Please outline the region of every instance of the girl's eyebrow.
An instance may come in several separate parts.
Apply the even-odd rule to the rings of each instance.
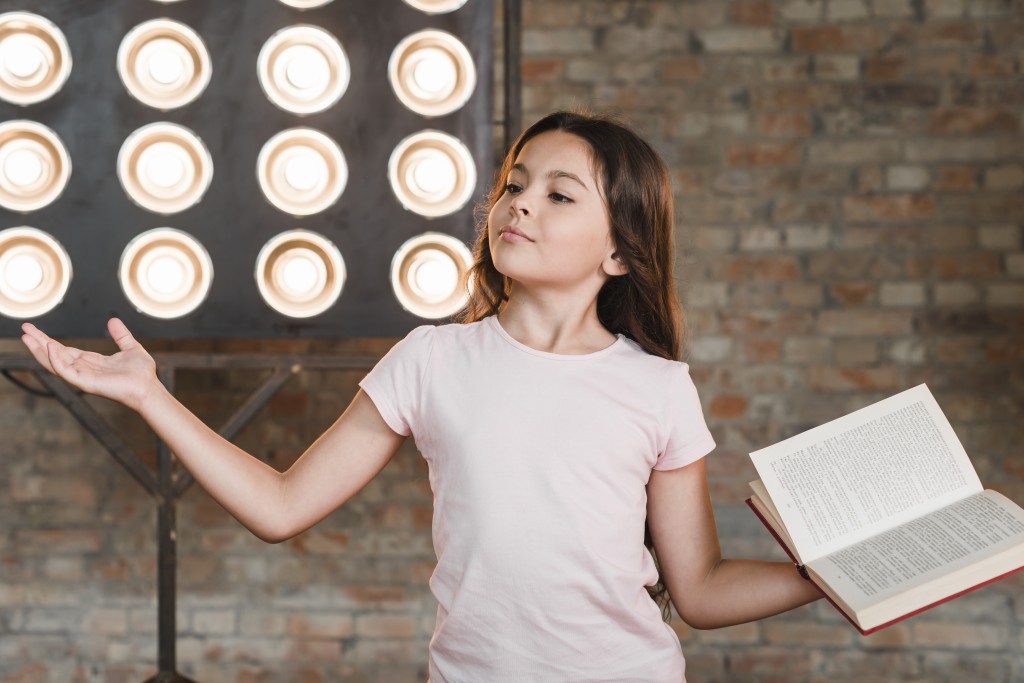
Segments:
[[[589,191],[589,189],[585,183],[575,174],[562,170],[552,170],[547,175],[548,178],[566,178],[574,181],[581,185],[585,190]],[[517,163],[512,166],[512,170],[515,170],[521,172],[529,178],[529,173],[525,166],[521,163]]]

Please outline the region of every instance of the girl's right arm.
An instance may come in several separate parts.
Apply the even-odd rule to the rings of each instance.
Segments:
[[[218,502],[258,537],[269,542],[281,542],[314,525],[358,492],[384,467],[406,438],[393,431],[361,388],[343,415],[283,474],[219,436],[174,398],[158,380],[152,359],[119,320],[112,319],[107,325],[121,352],[108,357],[64,346],[27,323],[23,341],[43,367],[82,390],[120,402],[137,411],[203,487]]]

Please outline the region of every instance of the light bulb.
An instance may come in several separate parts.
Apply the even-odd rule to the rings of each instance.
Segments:
[[[36,38],[22,34],[15,34],[0,42],[0,59],[6,71],[21,79],[26,80],[39,72],[46,63],[46,55],[40,48],[40,41]]]
[[[454,89],[458,75],[456,65],[448,54],[435,48],[424,48],[415,55],[416,63],[412,73],[413,82],[425,96],[434,98],[447,95]]]
[[[294,250],[306,253],[288,254],[281,273],[282,287],[301,298],[306,298],[316,286],[318,281],[318,269],[316,263],[311,259],[306,250]]]
[[[151,78],[164,85],[170,85],[181,79],[185,73],[186,65],[182,58],[181,53],[184,49],[179,44],[169,40],[163,39],[152,41],[151,46],[152,52],[149,56],[146,65]]]
[[[419,190],[420,194],[426,196],[448,195],[453,191],[457,182],[457,171],[451,159],[442,152],[435,150],[429,150],[429,154],[424,154],[423,158],[412,166],[412,185]]]
[[[33,185],[42,178],[44,170],[43,162],[38,155],[30,151],[24,149],[13,151],[4,162],[4,175],[12,183],[17,186],[26,187]]]
[[[164,255],[154,259],[147,269],[145,276],[150,287],[161,294],[170,294],[182,289],[185,279],[185,271],[179,260],[168,255]]]
[[[285,74],[289,84],[300,90],[322,90],[330,78],[330,66],[322,53],[311,47],[304,45],[298,45],[287,48],[280,58],[286,63]]]
[[[289,186],[299,191],[309,191],[318,185],[327,177],[329,170],[326,162],[322,156],[309,148],[297,148],[284,165],[284,177]]]
[[[458,284],[459,273],[457,266],[452,259],[434,249],[423,254],[422,260],[411,270],[410,277],[413,287],[426,299],[431,302],[444,300],[453,293]]]
[[[162,188],[171,188],[180,183],[186,174],[186,166],[182,159],[182,150],[175,144],[164,142],[158,142],[149,146],[140,154],[139,165],[148,179],[156,185]]]
[[[4,278],[10,287],[18,292],[27,293],[37,288],[43,282],[44,274],[42,265],[37,258],[20,253],[9,260],[4,273]]]

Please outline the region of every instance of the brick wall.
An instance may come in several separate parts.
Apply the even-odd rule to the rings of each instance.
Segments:
[[[967,448],[984,483],[1024,503],[1024,246],[1024,138],[1022,134],[1024,11],[1020,2],[991,0],[529,1],[524,4],[524,120],[528,123],[554,107],[582,105],[621,110],[658,147],[672,168],[677,195],[679,285],[693,326],[689,358],[719,449],[707,460],[723,546],[727,554],[782,559],[778,548],[741,503],[753,473],[746,453],[922,381],[928,382]],[[318,527],[286,544],[265,546],[195,488],[180,506],[179,669],[199,682],[423,681],[434,604],[425,584],[433,565],[429,534],[431,503],[425,467],[410,442],[369,488]],[[60,407],[3,383],[0,397],[0,682],[143,681],[156,663],[154,503]],[[816,604],[763,622],[714,631],[693,631],[676,620],[693,682],[1024,681],[1024,578],[999,583],[869,638],[860,638],[828,605]],[[284,469],[337,417],[354,394],[361,373],[298,374],[237,443]],[[260,379],[243,373],[184,373],[179,379],[181,400],[209,424],[219,425]],[[335,342],[184,342],[174,350],[384,353],[394,339]],[[151,461],[154,446],[139,418],[104,400],[89,399]],[[0,352],[20,351],[20,343],[1,341]]]

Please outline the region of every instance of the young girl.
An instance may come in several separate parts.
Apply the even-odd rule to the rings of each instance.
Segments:
[[[539,120],[519,137],[504,162],[476,242],[472,297],[455,324],[417,326],[364,377],[350,406],[289,470],[282,474],[218,436],[178,402],[157,379],[153,360],[116,317],[107,326],[120,351],[108,357],[64,346],[26,322],[22,340],[42,366],[84,391],[116,400],[139,412],[208,492],[255,535],[278,543],[310,528],[361,490],[410,435],[428,463],[434,502],[433,539],[438,562],[429,584],[439,606],[428,658],[431,683],[523,681],[681,683],[685,663],[674,631],[661,619],[666,593],[686,623],[704,630],[758,619],[813,601],[821,594],[788,563],[722,559],[702,460],[714,447],[686,363],[679,362],[681,317],[673,275],[673,219],[669,177],[663,162],[649,145],[625,127],[605,117],[559,112]]]

